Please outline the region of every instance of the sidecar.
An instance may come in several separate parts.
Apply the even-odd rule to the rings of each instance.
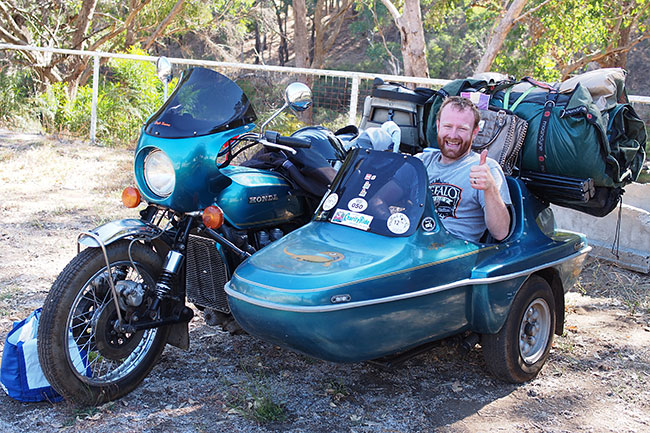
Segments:
[[[550,208],[530,193],[520,179],[507,177],[513,205],[511,232],[502,242],[471,242],[458,238],[446,231],[434,208],[424,166],[417,158],[394,153],[357,149],[350,154],[310,223],[266,247],[240,265],[225,288],[232,314],[247,332],[264,340],[328,361],[355,362],[393,356],[450,336],[475,336],[474,341],[480,340],[488,366],[497,376],[512,382],[522,382],[535,376],[547,359],[554,334],[561,334],[564,320],[564,294],[575,282],[589,248],[582,234],[556,230]]]

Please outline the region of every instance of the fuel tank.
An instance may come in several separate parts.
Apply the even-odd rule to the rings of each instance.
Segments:
[[[232,183],[217,195],[216,202],[221,208],[227,221],[235,227],[241,229],[255,228],[286,223],[305,215],[308,211],[304,197],[296,195],[287,181],[280,175],[271,171],[239,166],[228,166],[220,172],[231,179]]]

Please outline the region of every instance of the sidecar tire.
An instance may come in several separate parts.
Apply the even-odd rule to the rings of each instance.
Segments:
[[[539,372],[547,360],[553,341],[556,318],[554,297],[548,282],[539,276],[532,276],[522,286],[515,297],[504,325],[497,334],[482,334],[481,343],[484,358],[488,368],[494,376],[507,382],[514,383],[522,383],[533,379]]]
[[[92,319],[82,319],[90,314],[94,318],[99,315],[96,302],[77,297],[83,291],[85,295],[95,288],[91,283],[106,266],[102,251],[98,248],[87,248],[70,261],[54,282],[44,304],[38,329],[37,342],[39,359],[45,376],[56,391],[69,401],[81,406],[98,405],[122,397],[137,387],[153,368],[165,347],[170,330],[168,326],[158,328],[148,334],[130,334],[138,338],[135,349],[127,344],[121,356],[130,357],[132,352],[140,351],[135,361],[128,365],[125,372],[114,378],[95,377],[95,367],[90,367],[96,358],[101,363],[104,358],[99,348],[89,346],[84,363],[87,372],[84,376],[70,364],[74,362],[69,360],[70,347],[80,350],[77,346],[70,346],[73,331],[70,324],[72,320],[80,320],[94,338],[96,331],[90,324]],[[131,257],[148,284],[154,284],[162,267],[162,260],[152,249],[136,241],[131,248]],[[117,262],[129,263],[129,241],[119,241],[106,247],[108,257],[112,269]],[[81,332],[79,339],[87,338],[86,342],[90,344],[92,337],[85,337]],[[84,314],[78,315],[78,309],[84,310]],[[144,348],[138,349],[141,343],[145,343]],[[99,374],[107,374],[100,369]]]

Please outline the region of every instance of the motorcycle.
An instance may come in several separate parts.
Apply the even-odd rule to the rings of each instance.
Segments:
[[[407,155],[359,148],[351,150],[311,222],[257,253],[239,266],[225,287],[232,314],[246,332],[268,342],[324,360],[336,362],[370,361],[391,367],[443,341],[455,341],[468,350],[480,342],[487,366],[495,376],[509,382],[520,383],[534,378],[548,359],[554,335],[563,333],[564,315],[564,295],[576,281],[589,248],[583,235],[556,229],[550,206],[530,193],[521,178],[507,177],[512,203],[512,223],[509,236],[502,241],[466,241],[447,232],[435,209],[447,203],[435,204],[428,190],[428,177],[421,160]]]
[[[195,312],[187,304],[192,303],[204,313],[206,322],[236,332],[238,328],[232,318],[223,287],[237,266],[252,254],[308,222],[335,173],[334,166],[344,158],[345,151],[339,139],[322,127],[306,127],[287,137],[266,129],[269,122],[288,107],[297,113],[311,106],[311,91],[305,84],[293,83],[286,88],[284,105],[255,131],[256,114],[243,90],[226,76],[205,68],[190,68],[182,74],[174,91],[162,106],[144,125],[134,154],[134,169],[137,188],[129,187],[123,191],[122,200],[127,207],[135,208],[142,202],[147,203],[137,218],[113,221],[81,234],[78,240],[78,250],[85,246],[57,277],[44,303],[37,336],[39,357],[44,374],[52,386],[66,399],[85,405],[95,405],[121,397],[135,388],[149,373],[167,344],[189,348],[188,324]],[[257,164],[230,164],[252,147],[261,144],[264,148]],[[163,61],[159,63],[161,79],[168,82],[170,63]]]

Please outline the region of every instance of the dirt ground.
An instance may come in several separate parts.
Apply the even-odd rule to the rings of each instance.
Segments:
[[[316,360],[264,343],[248,335],[232,336],[206,325],[199,314],[191,323],[191,347],[188,352],[167,346],[160,362],[139,388],[120,400],[95,408],[76,408],[66,403],[19,403],[0,392],[0,431],[7,432],[233,432],[603,432],[650,432],[650,277],[614,267],[603,262],[589,261],[577,284],[567,295],[566,333],[556,338],[549,361],[537,378],[523,385],[504,384],[487,374],[479,347],[465,354],[444,346],[414,358],[395,370],[385,370],[370,364],[336,364]],[[120,206],[120,190],[131,181],[131,152],[30,135],[21,136],[0,130],[0,345],[13,324],[41,305],[52,282],[76,252],[76,235],[108,220],[137,214]]]

